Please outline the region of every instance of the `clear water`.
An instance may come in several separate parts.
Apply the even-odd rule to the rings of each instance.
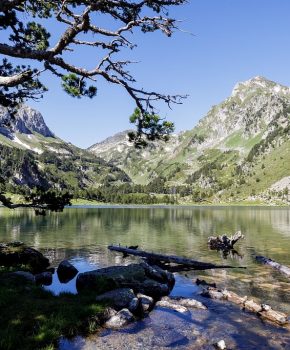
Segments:
[[[134,260],[134,258],[123,259],[121,255],[107,250],[108,244],[137,245],[144,250],[183,256],[199,260],[236,266],[246,266],[248,269],[226,269],[205,271],[193,271],[175,274],[177,282],[172,294],[195,297],[209,306],[209,311],[194,311],[190,315],[182,317],[163,309],[156,309],[146,319],[117,332],[106,331],[89,339],[61,340],[60,349],[160,349],[167,348],[194,349],[212,349],[211,344],[221,339],[225,339],[229,347],[241,349],[290,349],[290,337],[288,331],[264,323],[254,315],[240,311],[236,306],[204,299],[199,295],[200,289],[193,283],[197,277],[216,282],[219,287],[225,287],[242,295],[252,296],[257,300],[271,305],[278,310],[290,313],[290,287],[289,280],[270,268],[256,263],[254,258],[255,254],[266,256],[290,266],[290,208],[240,207],[110,207],[105,207],[70,208],[61,213],[52,213],[44,217],[37,217],[32,210],[14,210],[0,209],[0,241],[20,240],[42,251],[51,260],[51,265],[56,267],[61,260],[69,259],[81,272],[105,266],[123,264]],[[224,258],[217,252],[207,250],[207,236],[226,233],[231,234],[240,229],[246,238],[237,244],[239,256]],[[46,287],[57,293],[67,291],[75,292],[75,279],[67,284],[61,284],[55,274],[52,286]]]

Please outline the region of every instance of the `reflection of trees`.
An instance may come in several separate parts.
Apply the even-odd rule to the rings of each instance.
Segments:
[[[60,249],[83,250],[92,253],[101,247],[104,252],[107,245],[112,243],[126,245],[139,244],[143,249],[183,255],[191,257],[205,257],[209,260],[219,261],[220,257],[214,252],[208,252],[206,244],[208,235],[230,233],[240,230],[245,234],[245,240],[239,244],[239,251],[242,255],[246,255],[246,247],[254,247],[261,253],[266,255],[273,247],[273,238],[275,249],[273,257],[283,255],[290,246],[290,238],[281,240],[281,235],[285,235],[285,227],[289,227],[289,209],[247,208],[214,208],[206,207],[184,208],[117,208],[107,207],[109,208],[82,209],[70,208],[61,213],[49,213],[44,217],[35,217],[34,212],[27,210],[19,210],[11,211],[4,209],[0,209],[0,240],[21,240],[42,249],[49,248]],[[242,263],[249,262],[247,255]],[[284,230],[280,233],[280,227]]]
[[[233,265],[240,265],[247,266],[247,270],[215,270],[204,272],[187,272],[188,276],[194,279],[198,276],[216,282],[219,287],[226,287],[242,295],[256,296],[262,301],[271,303],[279,310],[290,310],[287,300],[289,300],[290,290],[285,283],[284,279],[279,274],[253,262],[252,255],[258,253],[272,258],[289,266],[290,234],[286,235],[286,228],[290,229],[290,210],[286,208],[277,209],[267,208],[246,208],[232,207],[218,208],[206,207],[178,208],[174,207],[160,208],[156,207],[148,208],[109,208],[82,209],[70,208],[61,213],[49,213],[44,217],[35,217],[34,212],[29,210],[14,210],[0,209],[0,241],[19,240],[42,250],[50,259],[54,265],[65,258],[84,258],[95,266],[105,266],[132,262],[134,259],[129,257],[123,260],[121,256],[108,251],[107,245],[111,244],[134,245],[138,244],[143,250],[165,253],[171,253],[220,264],[223,257],[215,251],[209,251],[207,247],[207,237],[214,234],[233,233],[240,229],[246,238],[237,244],[237,249],[244,259],[229,261]]]

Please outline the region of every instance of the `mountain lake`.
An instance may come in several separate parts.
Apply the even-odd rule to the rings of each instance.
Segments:
[[[141,250],[182,256],[202,261],[237,266],[245,266],[247,269],[217,269],[205,271],[188,271],[175,273],[176,283],[170,295],[192,297],[204,303],[209,310],[192,309],[189,314],[181,314],[157,306],[146,318],[117,331],[103,330],[97,334],[88,338],[60,339],[59,350],[98,349],[214,349],[212,344],[224,339],[228,349],[290,349],[290,332],[283,328],[272,325],[228,302],[207,299],[200,295],[201,289],[195,282],[197,278],[216,283],[219,288],[226,288],[242,296],[252,297],[259,302],[271,305],[275,310],[284,312],[290,315],[290,284],[288,279],[272,268],[255,262],[255,255],[263,255],[290,267],[290,207],[232,207],[116,206],[77,206],[64,209],[64,213],[49,213],[45,216],[35,216],[33,210],[16,210],[0,209],[0,242],[21,241],[39,250],[50,259],[52,267],[57,267],[62,260],[67,259],[81,272],[113,265],[120,265],[138,261],[135,257],[123,258],[121,254],[109,251],[106,246],[113,244],[125,246],[138,245]],[[208,250],[207,239],[211,235],[232,234],[239,230],[246,236],[236,244],[237,255],[224,258],[219,252]],[[61,284],[54,273],[52,286],[45,287],[57,294],[64,291],[76,293],[75,279],[66,284]]]

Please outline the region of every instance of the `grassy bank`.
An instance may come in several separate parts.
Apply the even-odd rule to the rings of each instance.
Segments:
[[[16,349],[27,350],[35,349],[49,350],[56,349],[58,340],[61,336],[65,336],[69,337],[78,334],[86,334],[94,332],[98,329],[98,324],[96,315],[104,311],[105,305],[95,302],[95,294],[83,295],[61,294],[60,296],[56,296],[40,287],[30,283],[21,277],[8,275],[1,270],[0,275],[0,350],[12,350]]]

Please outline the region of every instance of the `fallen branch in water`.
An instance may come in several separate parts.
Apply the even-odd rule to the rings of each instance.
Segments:
[[[244,237],[240,231],[237,231],[235,234],[229,237],[228,237],[225,235],[214,237],[212,236],[208,238],[208,244],[211,250],[219,250],[228,251],[233,249],[234,248],[234,244],[238,242],[239,239],[243,239]]]
[[[277,270],[288,277],[289,279],[290,275],[290,268],[275,261],[269,258],[261,256],[257,256],[255,257],[257,261],[266,265],[268,265]]]
[[[256,302],[246,296],[242,297],[233,292],[229,291],[225,289],[224,290],[220,290],[216,288],[210,287],[206,287],[200,295],[211,298],[211,299],[226,300],[238,305],[243,309],[256,314],[264,320],[272,322],[281,326],[289,326],[288,316],[284,313],[273,310],[269,305],[256,303]]]
[[[179,264],[190,267],[196,270],[201,270],[221,268],[245,268],[243,267],[238,267],[227,265],[217,265],[210,263],[201,262],[190,259],[172,255],[166,255],[146,252],[141,250],[131,249],[126,247],[110,245],[108,248],[110,250],[128,254],[129,255],[139,256],[147,259],[155,263],[160,262]]]

